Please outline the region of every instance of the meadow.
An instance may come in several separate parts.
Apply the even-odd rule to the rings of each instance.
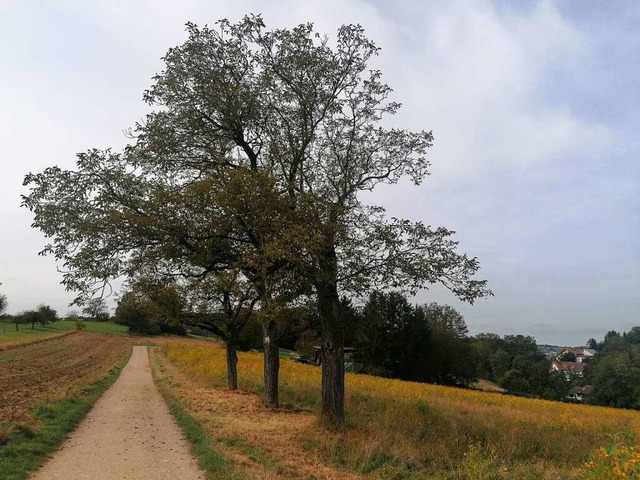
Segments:
[[[320,399],[320,369],[284,360],[281,364],[281,410],[268,412],[259,405],[262,377],[262,354],[242,352],[238,366],[240,386],[245,393],[224,392],[226,375],[224,350],[216,347],[165,343],[161,348],[167,371],[173,369],[170,384],[179,403],[206,426],[211,436],[218,438],[217,445],[232,457],[236,455],[252,468],[261,468],[260,478],[312,478],[308,474],[320,465],[338,473],[326,473],[316,478],[368,477],[390,479],[485,479],[640,478],[640,412],[562,403],[353,374],[347,374],[346,383],[347,428],[342,432],[328,432],[317,424],[316,415]],[[252,456],[264,461],[252,461],[243,451],[262,452]]]
[[[76,330],[76,325],[75,321],[67,320],[62,320],[42,326],[38,324],[32,329],[30,324],[21,324],[16,332],[15,325],[3,320],[0,322],[0,349],[14,345],[18,345],[65,334]],[[85,323],[87,332],[104,333],[119,335],[126,335],[128,332],[128,327],[110,322],[98,322],[90,321]]]

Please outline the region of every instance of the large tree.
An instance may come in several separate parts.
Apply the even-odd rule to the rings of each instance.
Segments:
[[[285,269],[295,275],[303,289],[312,288],[317,299],[322,335],[322,417],[335,427],[344,423],[343,319],[339,294],[360,294],[377,285],[413,291],[439,282],[467,302],[490,294],[485,281],[473,279],[479,267],[477,260],[457,252],[452,230],[385,216],[383,207],[364,205],[358,193],[407,177],[418,185],[429,171],[425,156],[433,138],[430,131],[413,132],[382,126],[383,119],[396,113],[401,105],[389,100],[392,89],[383,82],[379,71],[370,69],[370,61],[379,51],[358,25],[341,26],[334,40],[316,33],[310,23],[290,29],[267,30],[259,16],[248,16],[235,25],[223,19],[214,29],[187,24],[189,38],[183,45],[170,49],[164,58],[165,66],[143,98],[157,109],[131,132],[136,141],[122,153],[93,150],[79,156],[77,171],[64,171],[54,167],[24,180],[32,189],[23,203],[35,213],[34,224],[54,240],[44,251],[52,253],[69,268],[64,280],[69,288],[87,291],[112,276],[130,272],[138,262],[156,262],[159,270],[201,277],[217,270],[240,268],[258,291],[265,320],[265,402],[277,400],[277,329],[269,314],[273,290],[271,276]]]

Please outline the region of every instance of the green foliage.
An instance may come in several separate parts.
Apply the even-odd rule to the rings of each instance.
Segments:
[[[423,312],[430,335],[430,340],[427,347],[428,359],[426,370],[429,374],[427,379],[433,382],[450,385],[465,385],[476,379],[477,370],[475,354],[468,336],[468,328],[461,314],[452,307],[447,305],[439,305],[435,303],[431,303],[418,308]]]
[[[627,344],[638,345],[640,344],[640,326],[635,326],[629,331],[624,333],[623,336],[624,339]]]
[[[640,345],[632,345],[621,351],[613,351],[602,356],[589,367],[589,380],[594,387],[594,391],[590,401],[600,405],[624,408],[640,409]]]
[[[0,314],[2,314],[6,309],[8,305],[8,303],[6,295],[0,294]]]
[[[59,318],[57,313],[54,309],[49,306],[43,304],[38,307],[37,314],[38,312],[38,321],[43,327],[50,323],[56,322]]]
[[[560,361],[569,362],[576,362],[577,358],[574,352],[567,352],[563,354],[558,358]]]
[[[467,384],[476,377],[476,365],[473,351],[467,335],[467,327],[462,316],[452,307],[439,305],[434,303],[416,307],[412,306],[403,295],[397,292],[384,293],[379,291],[372,293],[362,310],[354,332],[354,344],[357,356],[365,365],[366,373],[402,379],[453,385]]]
[[[295,351],[304,359],[313,359],[314,355],[314,349],[313,347],[321,344],[319,336],[317,332],[313,330],[307,330],[302,332],[299,338],[295,344]]]
[[[180,335],[186,335],[186,306],[185,293],[176,282],[164,280],[156,280],[142,277],[130,285],[128,290],[125,290],[119,301],[115,311],[114,318],[116,322],[129,327],[130,331],[144,334],[155,335],[163,333],[168,333]]]
[[[585,465],[584,478],[591,480],[604,480],[635,479],[640,478],[640,443],[637,438],[636,434],[631,431],[624,431],[613,436],[612,441],[607,445],[598,449],[591,457]]]
[[[249,319],[247,323],[238,336],[238,349],[242,351],[261,350],[263,346],[263,334],[262,321],[258,315],[254,314]]]
[[[588,402],[600,405],[623,408],[640,409],[640,326],[635,326],[628,332],[619,333],[615,331],[610,331],[606,334],[604,339],[599,345],[599,350],[594,359],[590,362],[585,374],[585,381],[593,386],[593,392]]]
[[[550,371],[551,361],[539,352],[534,337],[519,335],[507,335],[503,337],[489,333],[482,333],[472,338],[472,343],[477,359],[477,373],[479,377],[492,381],[512,393],[535,396],[551,400],[561,400],[570,387],[559,375]]]
[[[22,204],[34,213],[34,223],[52,242],[43,250],[65,264],[64,285],[85,300],[114,277],[144,273],[202,279],[214,277],[220,272],[239,268],[258,291],[265,323],[273,330],[271,312],[301,294],[316,293],[324,354],[339,359],[344,319],[339,316],[340,294],[365,292],[378,286],[413,291],[434,284],[442,284],[461,300],[470,302],[491,295],[486,281],[474,279],[480,262],[458,252],[453,230],[386,216],[383,207],[363,205],[359,196],[381,184],[395,184],[405,177],[418,185],[428,174],[427,152],[433,140],[431,132],[386,128],[384,120],[397,113],[401,105],[388,99],[392,90],[369,64],[379,51],[358,25],[341,26],[334,41],[316,33],[310,23],[290,29],[267,30],[260,16],[247,16],[235,25],[223,19],[213,28],[187,24],[188,40],[166,52],[163,69],[143,96],[146,102],[159,108],[131,131],[137,141],[120,153],[93,149],[78,155],[76,171],[51,167],[40,173],[27,175],[23,183],[31,189]],[[330,391],[341,397],[342,371],[324,385],[339,385]],[[341,411],[342,399],[335,398],[336,411]]]
[[[191,322],[202,328],[211,331],[234,348],[238,348],[241,334],[245,327],[253,317],[254,308],[260,297],[253,285],[239,269],[230,269],[207,278],[187,283],[184,288],[188,291],[188,304],[191,315]]]
[[[86,301],[84,306],[83,311],[90,319],[103,322],[109,320],[109,314],[106,302],[103,298],[91,298]]]
[[[358,357],[365,364],[365,372],[376,375],[416,380],[421,380],[420,372],[424,370],[426,359],[429,334],[423,315],[416,311],[403,295],[397,292],[388,293],[377,291],[371,293],[367,302],[361,311],[361,317],[355,330],[354,346]]]

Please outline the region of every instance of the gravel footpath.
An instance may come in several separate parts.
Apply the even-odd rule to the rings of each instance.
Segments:
[[[195,460],[190,453],[188,445],[152,379],[146,346],[135,346],[130,360],[122,371],[119,378],[96,403],[88,415],[46,464],[29,479],[34,480],[110,480],[114,479],[157,480],[204,480],[204,474],[198,468]]]

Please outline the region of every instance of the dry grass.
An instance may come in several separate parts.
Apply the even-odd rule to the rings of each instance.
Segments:
[[[224,390],[208,388],[193,380],[164,357],[154,352],[151,359],[159,366],[159,380],[171,388],[172,394],[189,414],[198,420],[214,439],[221,454],[235,463],[249,477],[263,480],[302,479],[355,480],[363,477],[323,463],[319,453],[314,455],[305,448],[308,439],[320,436],[324,433],[317,423],[315,414],[297,409],[266,409],[257,395],[243,391],[232,392]],[[165,349],[171,347],[165,342]]]
[[[198,385],[198,390],[188,388],[181,390],[182,400],[205,421],[209,421],[231,445],[236,436],[253,448],[263,449],[283,471],[299,467],[304,473],[290,478],[308,478],[309,472],[317,478],[332,478],[313,469],[337,467],[357,474],[381,478],[492,479],[554,479],[558,477],[573,478],[580,476],[587,461],[621,432],[628,432],[635,439],[640,432],[640,412],[526,399],[497,394],[385,379],[363,375],[347,375],[348,429],[343,433],[329,434],[318,427],[314,416],[306,412],[287,413],[263,410],[257,397],[215,391],[225,386],[224,350],[209,346],[191,346],[167,343],[161,349],[171,363]],[[281,397],[288,406],[314,411],[319,403],[320,369],[283,360],[281,371]],[[262,358],[261,354],[241,354],[239,363],[240,385],[248,391],[259,392],[261,388]],[[308,467],[300,467],[301,458],[310,462]]]
[[[506,393],[507,391],[496,384],[487,380],[481,379],[471,385],[471,388],[482,391],[489,392]]]

